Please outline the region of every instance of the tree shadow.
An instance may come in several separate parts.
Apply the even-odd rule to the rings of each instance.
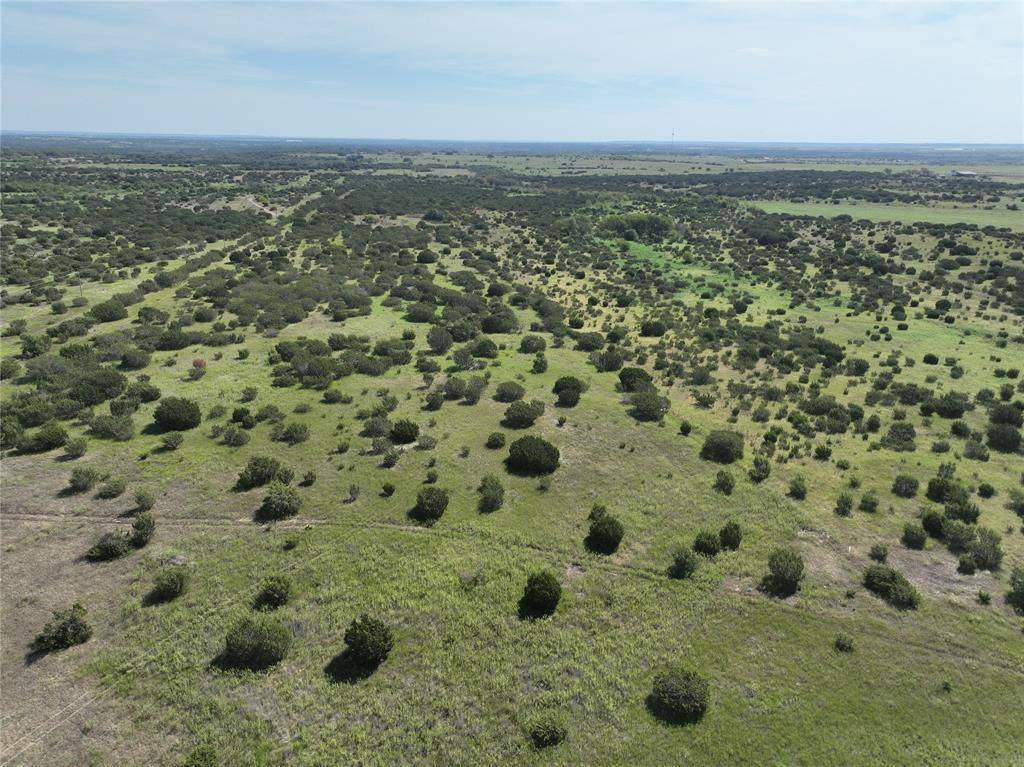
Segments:
[[[703,712],[694,712],[686,714],[663,707],[652,693],[645,698],[645,704],[650,713],[661,722],[672,725],[683,725],[694,724],[700,721],[703,716]]]
[[[607,541],[603,541],[590,534],[584,540],[584,544],[589,552],[605,555],[611,555],[617,551],[619,544],[618,542],[612,543]]]
[[[520,599],[518,603],[518,618],[522,621],[532,621],[540,620],[551,616],[555,610],[539,606],[530,602],[524,594]]]
[[[145,594],[142,599],[142,605],[146,607],[155,606],[172,602],[176,599],[178,595],[162,592],[155,588]]]
[[[354,658],[350,649],[347,648],[332,658],[324,668],[325,673],[331,681],[338,683],[353,684],[368,678],[376,671],[380,664],[379,662],[370,664],[361,662]]]
[[[758,586],[758,590],[770,597],[780,599],[784,599],[794,595],[799,589],[798,585],[794,586],[790,584],[779,580],[770,575],[766,575],[761,581]]]

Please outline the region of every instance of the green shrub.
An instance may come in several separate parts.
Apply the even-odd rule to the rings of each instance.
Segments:
[[[281,469],[280,462],[269,456],[250,456],[244,469],[239,475],[237,484],[240,489],[249,489],[265,485],[275,479]]]
[[[384,622],[365,614],[352,621],[346,630],[344,637],[347,647],[353,661],[360,665],[369,667],[378,665],[386,659],[393,648],[394,640],[390,629]]]
[[[100,486],[98,492],[99,498],[110,499],[118,497],[124,493],[127,487],[127,482],[122,478],[118,477],[109,479]]]
[[[281,623],[266,615],[257,614],[244,617],[237,621],[227,633],[221,660],[227,666],[238,668],[245,668],[256,671],[263,670],[280,662],[287,656],[292,640],[291,634]]]
[[[904,546],[911,549],[915,549],[919,550],[924,548],[927,540],[927,534],[923,526],[917,523],[907,523],[904,527],[901,539]]]
[[[413,516],[420,521],[431,524],[441,518],[449,503],[449,496],[446,490],[436,487],[425,487],[418,492],[416,504],[413,510]]]
[[[1009,581],[1010,588],[1006,595],[1006,601],[1019,613],[1024,614],[1024,567],[1020,566],[1013,567]]]
[[[722,550],[738,550],[741,544],[742,538],[742,531],[739,525],[735,522],[729,522],[719,531],[719,539]]]
[[[697,533],[693,546],[693,550],[697,553],[710,558],[715,557],[719,552],[721,548],[721,544],[719,536],[710,531],[705,530]]]
[[[183,443],[184,439],[183,435],[177,432],[171,432],[161,436],[161,449],[168,451],[173,451],[178,449]]]
[[[538,400],[528,402],[520,400],[511,403],[506,410],[502,422],[506,427],[519,429],[531,427],[539,417],[544,414],[545,407],[543,403]]]
[[[402,419],[395,422],[392,426],[390,434],[391,441],[396,444],[409,444],[415,442],[419,436],[420,430],[418,425],[413,421],[406,419]]]
[[[843,634],[838,634],[834,641],[834,648],[837,652],[846,653],[852,653],[854,650],[853,640],[847,635]]]
[[[65,456],[70,459],[76,459],[84,456],[87,450],[87,441],[83,438],[76,438],[68,441],[65,446]]]
[[[748,476],[753,483],[758,484],[766,480],[770,475],[771,469],[771,465],[767,456],[759,455],[754,457],[752,468],[748,471]]]
[[[154,420],[163,429],[173,431],[179,431],[191,429],[197,427],[201,421],[201,412],[199,406],[194,402],[185,398],[167,397],[160,401],[154,413]]]
[[[578,404],[582,394],[585,390],[586,386],[583,381],[573,376],[563,376],[556,381],[553,387],[553,392],[557,397],[557,404],[561,407],[573,407]]]
[[[180,596],[186,592],[190,583],[190,575],[187,567],[170,565],[162,568],[155,574],[153,588],[151,593],[154,600],[159,601],[170,601]]]
[[[769,558],[769,574],[764,585],[773,593],[782,596],[793,594],[799,587],[800,583],[804,576],[804,563],[802,558],[794,549],[782,548],[774,550]]]
[[[796,476],[789,482],[788,495],[792,498],[798,500],[805,500],[807,491],[806,482],[804,476]]]
[[[69,489],[73,492],[78,493],[85,492],[93,488],[102,477],[101,472],[94,468],[83,466],[76,466],[72,470],[69,482]]]
[[[840,516],[847,517],[852,514],[853,506],[853,497],[848,493],[842,492],[837,499],[834,511]]]
[[[507,381],[499,384],[496,388],[494,399],[499,402],[506,403],[510,403],[522,399],[525,394],[525,388],[516,382]]]
[[[67,431],[58,422],[51,421],[42,425],[33,434],[22,441],[20,448],[25,453],[37,453],[46,452],[64,446],[68,441],[69,437]]]
[[[545,570],[533,573],[528,577],[519,605],[520,615],[524,617],[542,617],[554,613],[560,600],[562,591],[561,586],[557,579],[550,571]]]
[[[904,474],[900,474],[895,477],[892,487],[892,493],[903,498],[911,498],[917,495],[919,486],[919,482],[916,478]]]
[[[669,408],[669,401],[653,389],[645,388],[631,394],[629,398],[630,407],[629,414],[640,422],[660,422]]]
[[[551,714],[546,714],[535,717],[530,723],[528,729],[531,741],[535,747],[539,749],[553,747],[564,741],[567,736],[567,731],[561,719]]]
[[[699,454],[702,459],[724,464],[729,464],[743,458],[743,438],[738,432],[718,430],[710,432],[705,441]]]
[[[253,608],[259,610],[274,610],[286,604],[291,598],[293,589],[292,582],[287,576],[276,574],[267,577],[253,600]]]
[[[686,669],[678,668],[662,673],[654,679],[652,690],[647,700],[648,706],[654,715],[667,722],[676,723],[692,722],[702,718],[709,704],[710,690],[709,682],[696,673]]]
[[[486,443],[486,447],[490,449],[499,449],[505,446],[507,440],[503,432],[493,432],[488,437]]]
[[[129,536],[122,532],[109,532],[102,535],[97,541],[86,553],[86,558],[92,561],[107,561],[119,558],[128,554],[132,548]]]
[[[876,562],[883,563],[887,560],[888,554],[888,548],[885,544],[877,543],[873,544],[869,552],[869,557]]]
[[[275,480],[269,484],[260,508],[260,514],[264,519],[277,520],[294,516],[300,511],[302,504],[301,496],[297,490],[279,481]]]
[[[1003,552],[1001,548],[1001,537],[993,530],[980,526],[977,531],[977,538],[969,544],[968,549],[969,554],[976,563],[979,569],[993,571],[998,570],[1002,564]]]
[[[92,636],[92,630],[86,619],[87,611],[82,605],[76,602],[66,610],[54,611],[51,619],[45,625],[41,631],[33,640],[30,646],[33,653],[44,653],[63,649],[86,642]]]
[[[945,519],[942,514],[934,510],[927,510],[922,514],[921,523],[923,528],[929,536],[939,539],[944,538]]]
[[[865,571],[863,581],[866,588],[898,609],[916,609],[920,601],[920,596],[903,575],[891,567],[879,564],[869,565]]]
[[[504,488],[499,479],[492,475],[485,475],[476,491],[480,494],[478,505],[479,510],[484,513],[488,513],[493,512],[501,508],[504,502]]]
[[[958,573],[966,575],[971,575],[975,573],[977,569],[977,564],[972,556],[968,554],[961,554],[958,560],[958,565],[957,569]]]
[[[148,512],[141,512],[134,519],[132,525],[132,532],[130,538],[131,545],[138,548],[145,546],[151,539],[155,531],[155,521],[152,515]]]
[[[605,554],[611,554],[617,549],[624,535],[624,527],[620,520],[608,513],[604,513],[590,521],[589,531],[585,542],[587,547],[593,551]]]
[[[858,508],[861,512],[873,513],[877,511],[879,503],[878,495],[875,491],[869,490],[862,495]]]
[[[721,470],[717,472],[713,488],[717,491],[725,495],[731,495],[735,485],[735,481],[731,473],[725,470]]]
[[[673,561],[668,570],[669,577],[677,579],[685,579],[691,577],[698,567],[699,563],[699,558],[690,547],[678,547],[673,554]]]
[[[511,471],[529,475],[550,474],[558,468],[560,460],[560,453],[558,449],[546,440],[540,437],[529,435],[516,440],[510,445],[507,466]]]

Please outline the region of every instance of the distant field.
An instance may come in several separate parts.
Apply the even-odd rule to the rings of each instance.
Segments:
[[[908,223],[920,222],[946,224],[966,223],[984,226],[1009,227],[1016,230],[1024,230],[1024,213],[1005,209],[943,208],[903,204],[859,203],[844,203],[837,205],[821,202],[757,201],[748,204],[770,213],[834,217],[845,214],[857,219],[864,219],[876,222],[893,221]]]

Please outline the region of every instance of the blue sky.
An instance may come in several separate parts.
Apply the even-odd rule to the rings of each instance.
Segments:
[[[380,138],[538,140],[667,140],[673,130],[680,141],[1024,142],[1024,21],[1021,3],[834,2],[766,3],[315,3],[24,3],[2,2],[2,129]]]

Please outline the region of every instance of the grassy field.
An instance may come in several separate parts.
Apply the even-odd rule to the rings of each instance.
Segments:
[[[765,200],[748,204],[770,213],[785,213],[795,215],[830,217],[848,215],[854,218],[878,222],[893,221],[903,223],[921,222],[947,224],[965,223],[980,226],[1008,227],[1018,231],[1024,231],[1024,212],[995,208],[990,210],[976,207],[962,207],[958,208],[891,203],[844,202],[837,205],[823,202],[800,202]]]
[[[344,176],[226,170],[214,166],[187,191],[218,215],[256,215],[265,202],[276,213],[264,240],[204,237],[174,258],[147,261],[63,288],[88,302],[56,314],[46,294],[4,305],[0,326],[25,328],[0,342],[0,357],[45,371],[117,334],[146,343],[141,307],[168,312],[167,322],[208,334],[220,323],[245,335],[239,343],[155,351],[141,374],[163,394],[194,400],[204,417],[175,450],[163,449],[151,401],[131,413],[134,435],[126,443],[89,436],[89,414],[62,422],[72,436],[88,438],[84,457],[7,450],[2,459],[2,763],[14,765],[149,764],[178,767],[204,748],[223,765],[417,764],[1023,765],[1024,739],[1018,724],[1024,665],[1021,617],[1005,600],[1011,568],[1024,563],[1022,521],[1006,504],[1024,469],[1019,450],[970,461],[949,420],[889,401],[866,405],[885,369],[901,384],[968,393],[974,406],[961,417],[970,433],[984,434],[990,416],[983,396],[1017,398],[1021,320],[979,264],[999,260],[1013,280],[1015,235],[964,234],[977,255],[945,281],[919,279],[943,253],[936,233],[851,225],[829,230],[864,248],[890,234],[902,269],[887,274],[877,309],[858,302],[882,279],[860,263],[826,263],[819,224],[797,225],[812,266],[790,279],[800,247],[766,248],[732,236],[751,211],[718,200],[671,210],[690,229],[659,242],[624,242],[595,227],[585,240],[559,237],[561,186],[548,198],[539,178],[583,169],[615,177],[659,162],[630,158],[415,155],[409,169],[389,167],[403,155],[384,153]],[[411,361],[374,376],[347,372],[330,382],[334,402],[318,389],[276,384],[280,343],[341,333],[378,341],[411,338],[411,358],[437,360],[442,370],[424,376]],[[1002,535],[1003,567],[966,574],[941,539],[914,550],[900,542],[904,526],[932,508],[922,487],[951,461],[986,526]],[[498,354],[461,373],[452,354],[428,352],[430,324],[408,318],[424,284],[458,292],[444,321],[500,305],[516,316],[518,331],[487,333]],[[253,598],[268,574],[288,575],[295,594],[273,614],[293,637],[287,658],[263,672],[229,669],[218,662],[229,626],[253,612]],[[181,282],[149,290],[119,318],[53,348],[45,365],[22,358],[24,340],[184,263],[197,251],[222,255]],[[761,349],[753,367],[734,365],[739,331],[802,328],[871,364],[861,377],[815,363],[771,368],[772,349]],[[622,349],[649,373],[668,406],[662,421],[639,422],[615,372],[600,372],[579,340],[626,327]],[[683,726],[664,724],[644,705],[655,675],[677,664],[696,670],[710,682],[710,703],[702,720]],[[267,523],[257,515],[265,489],[237,490],[237,474],[252,456],[273,456],[293,470],[302,508],[294,517]],[[818,393],[882,416],[882,430],[796,433],[787,417]],[[103,532],[129,529],[137,489],[155,493],[156,534],[147,545],[111,562],[90,562],[82,555]],[[363,612],[381,618],[394,632],[394,650],[373,674],[353,668],[343,657],[346,627]],[[53,610],[78,600],[87,606],[94,634],[85,644],[37,657],[26,649]],[[508,449],[486,447],[493,433],[542,436],[560,449],[561,465],[546,479],[507,472]],[[310,430],[307,440],[289,447],[263,421],[247,431],[248,444],[229,448],[217,434],[241,407],[273,406]],[[387,469],[363,426],[385,396],[395,397],[388,419],[411,419],[435,442],[394,446],[398,463]],[[862,578],[876,544],[921,595],[918,610],[896,610],[863,588]],[[483,165],[502,166],[531,180],[502,182],[529,201],[521,208],[446,197],[448,183],[472,183]],[[730,522],[743,530],[740,548],[701,559],[693,578],[674,579],[667,572],[676,550]],[[556,612],[543,620],[521,620],[516,607],[529,574],[552,572],[564,589]],[[597,221],[609,211],[666,210],[673,203],[629,187],[586,199],[574,214]],[[806,575],[798,592],[782,599],[761,588],[770,554],[790,546],[802,556]],[[546,408],[532,428],[507,427],[495,389],[515,381]],[[585,544],[592,507],[600,502],[622,522],[626,533],[613,554],[596,553]],[[450,375],[487,377],[480,402],[449,401],[429,411],[425,397]],[[745,456],[727,468],[699,457],[707,435],[723,428],[740,433]],[[821,206],[829,213],[881,221],[960,211],[904,206]],[[67,490],[76,466],[126,480],[128,490],[114,499]],[[175,600],[155,604],[149,597],[156,573],[173,562],[187,566],[192,586]],[[433,473],[451,501],[435,525],[420,524],[409,512]],[[251,289],[268,315],[238,326],[226,300],[239,286]],[[567,738],[552,748],[535,748],[529,728],[542,715],[564,722]],[[340,285],[366,288],[366,313],[333,320]],[[915,451],[883,450],[877,440],[898,419],[915,427]],[[771,455],[769,477],[755,483],[748,475],[772,428],[790,442]],[[480,513],[477,488],[486,474],[501,478],[506,502],[497,512]],[[324,293],[275,305],[276,292],[314,272]],[[567,375],[587,384],[576,407],[557,406],[552,386]],[[510,300],[533,291],[557,304],[566,319],[552,332],[538,302]],[[534,372],[534,355],[517,350],[526,332],[545,339],[547,370]],[[859,502],[870,491],[880,498],[877,510],[835,513],[841,493]],[[5,408],[36,386],[17,376],[1,384]],[[917,497],[897,497],[891,484],[903,472],[922,480]],[[58,179],[48,193],[89,198],[78,180]],[[642,336],[641,324],[652,316],[668,318],[665,335]],[[298,242],[289,233],[318,218],[329,224]],[[689,373],[710,359],[713,380],[690,384]],[[18,255],[55,247],[20,235]],[[427,224],[422,212],[445,205],[444,225]],[[892,318],[893,295],[906,307],[905,329]],[[715,488],[724,469],[736,482],[729,494]],[[790,497],[790,482],[805,478],[806,498]],[[210,305],[217,319],[195,319],[196,310]],[[853,653],[835,650],[840,635],[852,641]],[[194,359],[204,360],[206,373],[192,381]],[[926,313],[946,298],[946,317]],[[284,322],[272,313],[304,308]]]

